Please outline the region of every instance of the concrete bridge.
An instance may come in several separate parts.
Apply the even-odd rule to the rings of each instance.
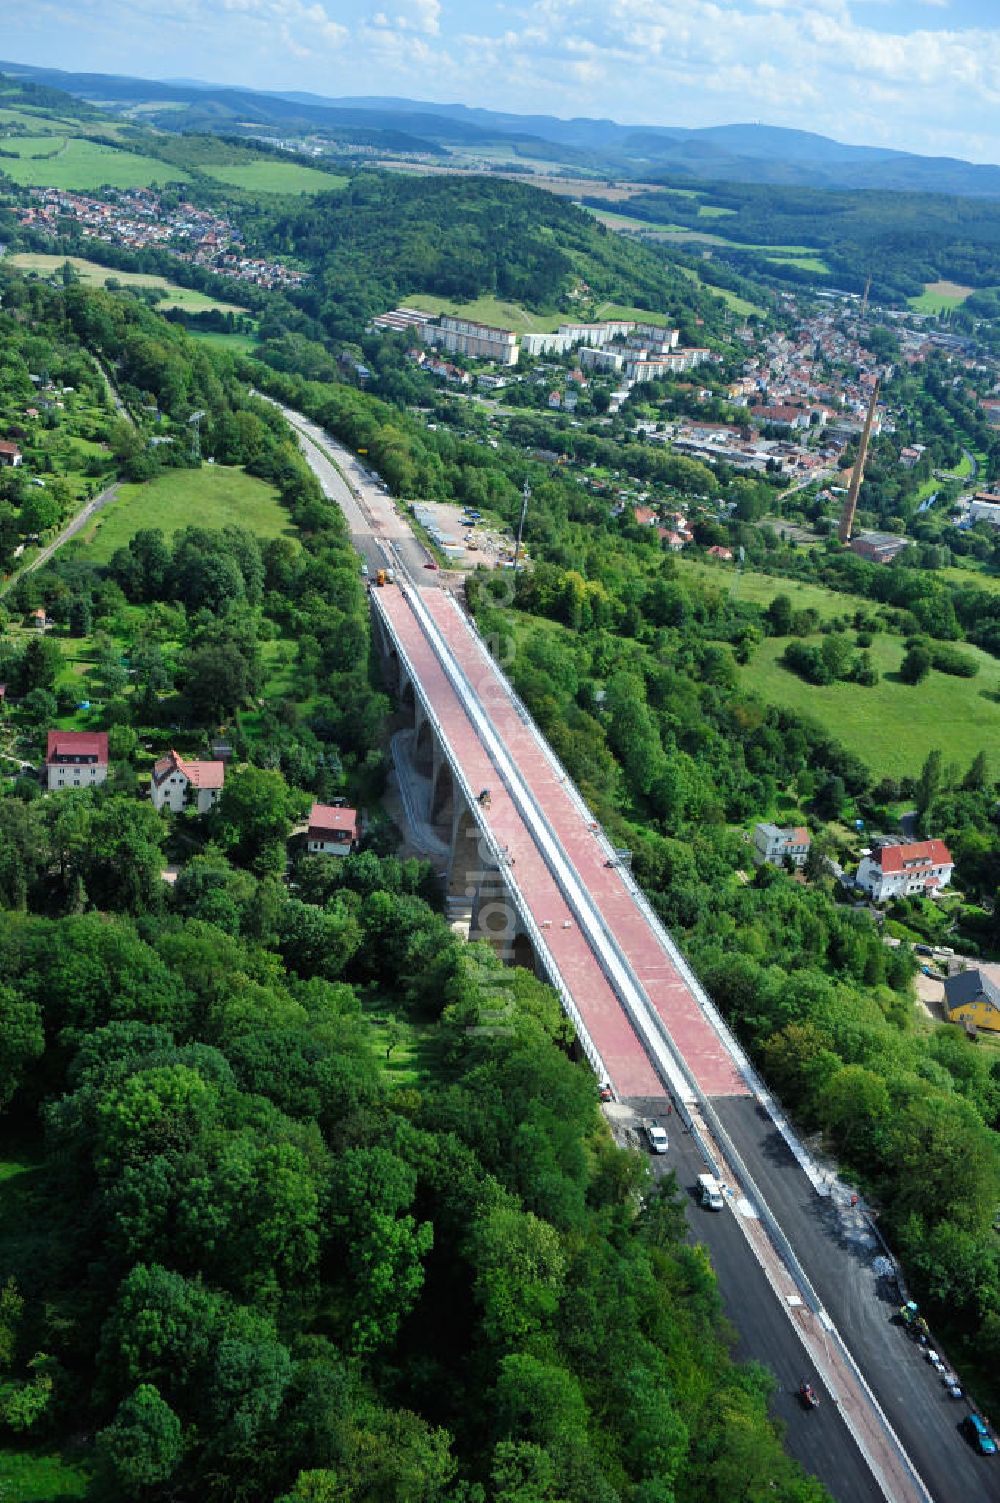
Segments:
[[[780,1378],[774,1407],[787,1425],[788,1445],[843,1503],[923,1503],[964,1493],[1000,1501],[1000,1477],[963,1443],[935,1376],[894,1326],[871,1270],[880,1247],[863,1205],[811,1159],[678,951],[458,603],[423,567],[428,556],[393,503],[342,445],[286,409],[323,488],[342,505],[352,537],[371,567],[392,566],[402,585],[371,589],[375,642],[404,723],[393,739],[416,769],[407,807],[446,872],[448,907],[456,924],[493,945],[507,960],[532,967],[554,985],[598,1080],[609,1082],[618,1103],[604,1107],[614,1125],[671,1109],[669,1155],[653,1166],[676,1169],[682,1187],[710,1164],[727,1186],[728,1216],[696,1214],[696,1236],[709,1246],[729,1312],[742,1332],[741,1354],[761,1357]],[[804,1424],[794,1395],[804,1370],[819,1379],[828,1402]],[[503,995],[499,987],[495,1013],[481,1022],[503,1026]]]

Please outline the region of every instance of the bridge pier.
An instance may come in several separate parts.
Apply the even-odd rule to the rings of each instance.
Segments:
[[[432,829],[451,845],[445,884],[445,912],[454,930],[470,940],[486,941],[506,963],[539,972],[538,957],[509,891],[507,871],[503,857],[499,864],[452,770],[449,758],[404,660],[400,656],[378,610],[373,610],[373,640],[379,651],[384,681],[390,693],[395,697],[407,732],[412,728],[412,759],[414,770],[431,782],[427,821]]]

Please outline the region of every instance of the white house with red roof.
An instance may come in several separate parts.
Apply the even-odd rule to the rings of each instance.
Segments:
[[[358,813],[355,809],[317,804],[311,807],[307,835],[307,849],[310,854],[348,855],[353,851],[360,837]]]
[[[0,441],[0,465],[14,467],[21,466],[23,456],[16,443],[6,441]]]
[[[65,788],[88,788],[102,784],[107,780],[109,763],[108,736],[107,732],[76,732],[53,730],[48,733],[45,765],[46,785],[50,791]]]
[[[225,764],[221,761],[183,760],[172,748],[169,753],[154,764],[150,788],[152,801],[157,811],[167,808],[176,814],[193,803],[199,813],[207,812],[220,797],[224,782]]]
[[[883,844],[865,856],[858,869],[856,883],[877,902],[917,895],[931,895],[950,884],[954,861],[948,849],[940,839],[902,844]]]

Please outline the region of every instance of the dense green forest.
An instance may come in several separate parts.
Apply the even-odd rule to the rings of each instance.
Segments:
[[[141,409],[154,396],[168,434],[180,435],[197,403],[205,452],[269,480],[288,512],[289,533],[263,544],[243,528],[140,529],[102,565],[70,552],[16,587],[18,610],[44,599],[55,626],[42,638],[4,617],[0,645],[9,691],[4,727],[29,742],[63,709],[51,691],[60,644],[75,639],[100,651],[104,690],[87,723],[110,730],[112,765],[107,785],[41,797],[33,777],[4,777],[0,792],[0,1455],[27,1484],[122,1503],[173,1497],[355,1503],[666,1503],[746,1497],[820,1503],[825,1494],[787,1459],[767,1415],[771,1379],[754,1367],[735,1367],[706,1255],[688,1244],[674,1184],[654,1193],[645,1157],[613,1147],[554,995],[534,978],[458,941],[434,906],[438,895],[428,867],[374,852],[387,839],[374,820],[370,850],[334,864],[287,846],[296,819],[347,768],[355,796],[376,798],[385,700],[370,674],[367,613],[341,515],[321,494],[274,409],[249,397],[228,356],[200,346],[129,298],[11,282],[4,311],[43,354],[65,340],[81,362],[97,354]],[[155,745],[200,743],[225,718],[238,757],[215,809],[169,822],[153,811],[140,780]],[[132,428],[117,441],[121,466],[194,465],[188,445],[156,446]],[[275,695],[260,675],[276,632],[294,644]],[[160,875],[169,856],[182,868],[171,886]],[[478,1026],[503,1006],[505,1029]]]
[[[488,294],[518,301],[534,311],[559,310],[583,318],[599,301],[627,301],[683,324],[694,344],[694,317],[703,317],[707,329],[722,328],[723,305],[654,253],[611,233],[571,203],[526,185],[500,180],[361,173],[343,191],[282,208],[253,228],[259,242],[275,254],[294,256],[316,270],[316,280],[295,299],[334,337],[356,338],[370,317],[416,291],[462,300]]]
[[[988,1385],[1000,1359],[1000,1264],[993,1221],[1000,1190],[1000,1067],[953,1029],[923,1024],[912,1002],[910,951],[888,949],[870,915],[854,913],[819,867],[809,888],[764,868],[748,886],[738,876],[748,858],[737,827],[767,812],[785,795],[835,819],[849,795],[877,820],[880,803],[899,795],[820,728],[739,690],[737,669],[765,634],[790,629],[764,607],[730,600],[714,587],[682,580],[648,529],[622,527],[584,486],[547,466],[427,429],[362,393],[272,376],[264,378],[352,445],[365,447],[396,489],[486,503],[515,517],[518,479],[528,473],[534,482],[527,534],[536,564],[520,581],[513,614],[495,608],[489,576],[470,595],[486,638],[499,642],[516,684],[554,748],[618,843],[634,851],[634,871],[774,1085],[807,1128],[818,1129],[883,1210],[883,1225],[950,1341]],[[1000,833],[994,815],[997,794],[979,760],[969,769],[931,771],[918,803],[929,828],[955,839],[964,881],[1000,902]],[[820,555],[831,579],[898,612],[897,629],[944,640],[961,634],[952,586],[919,569],[880,568],[847,553]],[[996,621],[996,596],[969,590],[969,635],[989,646]],[[1000,945],[995,921],[980,937],[988,949]]]
[[[656,224],[681,224],[699,232],[716,231],[729,243],[711,247],[714,254],[755,275],[821,285],[825,282],[861,293],[869,275],[873,276],[872,293],[876,299],[899,303],[922,292],[924,285],[945,278],[976,287],[989,288],[997,282],[997,258],[1000,247],[1000,205],[991,200],[951,197],[941,194],[815,189],[800,187],[712,182],[703,185],[704,195],[690,198],[656,189],[628,198],[628,217]],[[815,247],[831,270],[828,276],[766,259],[768,246]],[[698,216],[700,203],[731,212],[714,222]],[[606,210],[620,210],[621,205],[602,199],[597,190],[586,202]]]

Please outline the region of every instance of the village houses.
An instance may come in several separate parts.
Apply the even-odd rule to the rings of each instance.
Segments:
[[[177,814],[192,803],[199,814],[207,812],[220,797],[224,782],[225,764],[221,761],[204,761],[183,759],[173,750],[156,762],[153,769],[150,790],[153,805],[158,811],[166,808]]]
[[[348,855],[356,848],[360,835],[358,814],[355,809],[314,803],[310,811],[307,834],[307,849],[310,854],[337,855]]]
[[[91,788],[107,781],[109,763],[108,732],[79,732],[52,730],[48,732],[45,765],[45,785],[49,791],[66,788]]]
[[[804,827],[779,827],[769,822],[761,822],[755,826],[753,840],[753,855],[757,865],[768,864],[779,866],[784,865],[786,860],[798,867],[803,866],[807,858],[811,842],[808,830]]]
[[[948,848],[939,840],[905,843],[884,842],[863,857],[857,872],[855,883],[876,902],[917,895],[932,895],[950,883],[954,862]]]

